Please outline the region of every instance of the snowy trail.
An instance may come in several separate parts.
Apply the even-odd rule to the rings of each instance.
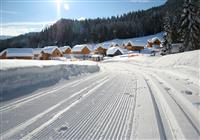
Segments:
[[[107,140],[110,139],[126,140],[137,139],[198,139],[200,135],[199,118],[199,86],[195,81],[191,81],[175,74],[170,74],[174,71],[159,69],[152,67],[144,67],[125,62],[120,62],[110,63],[109,62],[99,64],[102,69],[98,74],[92,74],[70,82],[39,93],[29,95],[17,101],[10,102],[0,107],[1,121],[0,125],[1,129],[0,135],[1,139],[21,139],[25,140],[30,139],[103,139]]]

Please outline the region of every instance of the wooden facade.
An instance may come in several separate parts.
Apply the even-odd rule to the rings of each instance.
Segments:
[[[54,49],[54,51],[53,49],[51,53],[48,53],[43,50],[42,50],[40,58],[42,60],[50,60],[57,57],[62,57],[63,55],[61,51],[57,48]]]
[[[61,52],[62,50],[63,55],[68,55],[72,53],[72,50],[70,46],[62,46],[64,47],[60,47]]]
[[[148,48],[152,48],[154,44],[155,45],[160,45],[161,43],[161,41],[157,38],[153,38],[152,40],[148,40],[147,45]]]
[[[74,54],[82,54],[86,55],[91,53],[91,51],[87,48],[89,47],[84,46],[86,47],[84,47],[77,51],[73,51],[72,49],[72,53]]]
[[[99,47],[95,49],[94,53],[97,54],[99,54],[105,56],[106,54],[107,49],[104,48],[100,46]]]
[[[71,50],[72,49],[68,48],[62,53],[65,54],[71,54]]]
[[[140,45],[136,45],[131,42],[126,43],[128,44],[124,44],[124,48],[131,51],[140,51],[144,49],[144,46]]]

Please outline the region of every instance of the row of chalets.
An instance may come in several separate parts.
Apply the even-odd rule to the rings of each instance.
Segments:
[[[93,55],[94,57],[98,55],[105,56],[111,56],[122,55],[128,51],[139,51],[139,52],[145,48],[146,47],[159,49],[161,46],[161,41],[157,38],[152,38],[152,39],[148,41],[146,46],[142,45],[134,44],[133,42],[129,41],[120,45],[120,44],[112,42],[112,43],[99,44],[94,46],[92,45],[84,44],[80,45],[76,45],[72,48],[69,46],[57,47],[59,46],[47,46],[43,48],[10,48],[6,49],[0,53],[0,59],[33,59],[46,60],[50,60],[59,58],[64,57],[70,57],[72,56],[76,58],[85,58],[85,59],[92,56]]]

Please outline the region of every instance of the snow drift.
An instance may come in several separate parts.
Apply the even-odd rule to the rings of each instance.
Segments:
[[[69,79],[70,77],[79,75],[85,73],[93,73],[99,71],[99,68],[97,64],[92,62],[85,62],[87,63],[81,62],[70,62],[54,61],[50,61],[28,60],[1,60],[0,63],[0,81],[1,85],[0,86],[1,92],[0,94],[12,93],[13,94],[12,92],[16,92],[17,89],[21,90],[30,89],[34,90],[40,87],[54,84],[63,79]],[[2,99],[2,95],[1,96]]]
[[[194,50],[196,51],[192,51],[180,53],[174,54],[163,56],[156,60],[153,64],[156,65],[166,67],[172,66],[173,67],[188,67],[199,68],[200,60],[200,50]]]

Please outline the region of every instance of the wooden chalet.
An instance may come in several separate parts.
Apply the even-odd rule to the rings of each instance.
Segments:
[[[102,45],[97,45],[96,50],[95,48],[94,54],[97,54],[105,56],[106,54],[107,49],[101,44]]]
[[[108,50],[106,51],[106,55],[111,57],[119,55],[123,55],[124,54],[123,50],[119,47],[112,47],[108,48]]]
[[[68,55],[72,53],[72,50],[70,46],[62,46],[64,47],[60,47],[61,52],[62,50],[63,55]]]
[[[159,38],[155,37],[150,40],[148,40],[147,45],[148,48],[152,48],[154,44],[155,45],[161,45],[161,40]]]
[[[123,49],[124,48],[130,51],[140,51],[144,49],[144,45],[138,44],[135,43],[134,45],[131,41],[127,41],[129,42],[122,44],[124,45]]]
[[[63,55],[61,50],[56,46],[49,46],[45,47],[42,49],[40,59],[43,60],[50,60],[55,59],[59,57],[62,57]]]
[[[33,59],[34,57],[33,53],[33,49],[31,48],[9,48],[7,49],[6,49],[0,53],[0,59]]]
[[[88,45],[84,44],[82,45],[75,45],[72,49],[72,54],[78,54],[87,55],[91,53],[91,50]]]

